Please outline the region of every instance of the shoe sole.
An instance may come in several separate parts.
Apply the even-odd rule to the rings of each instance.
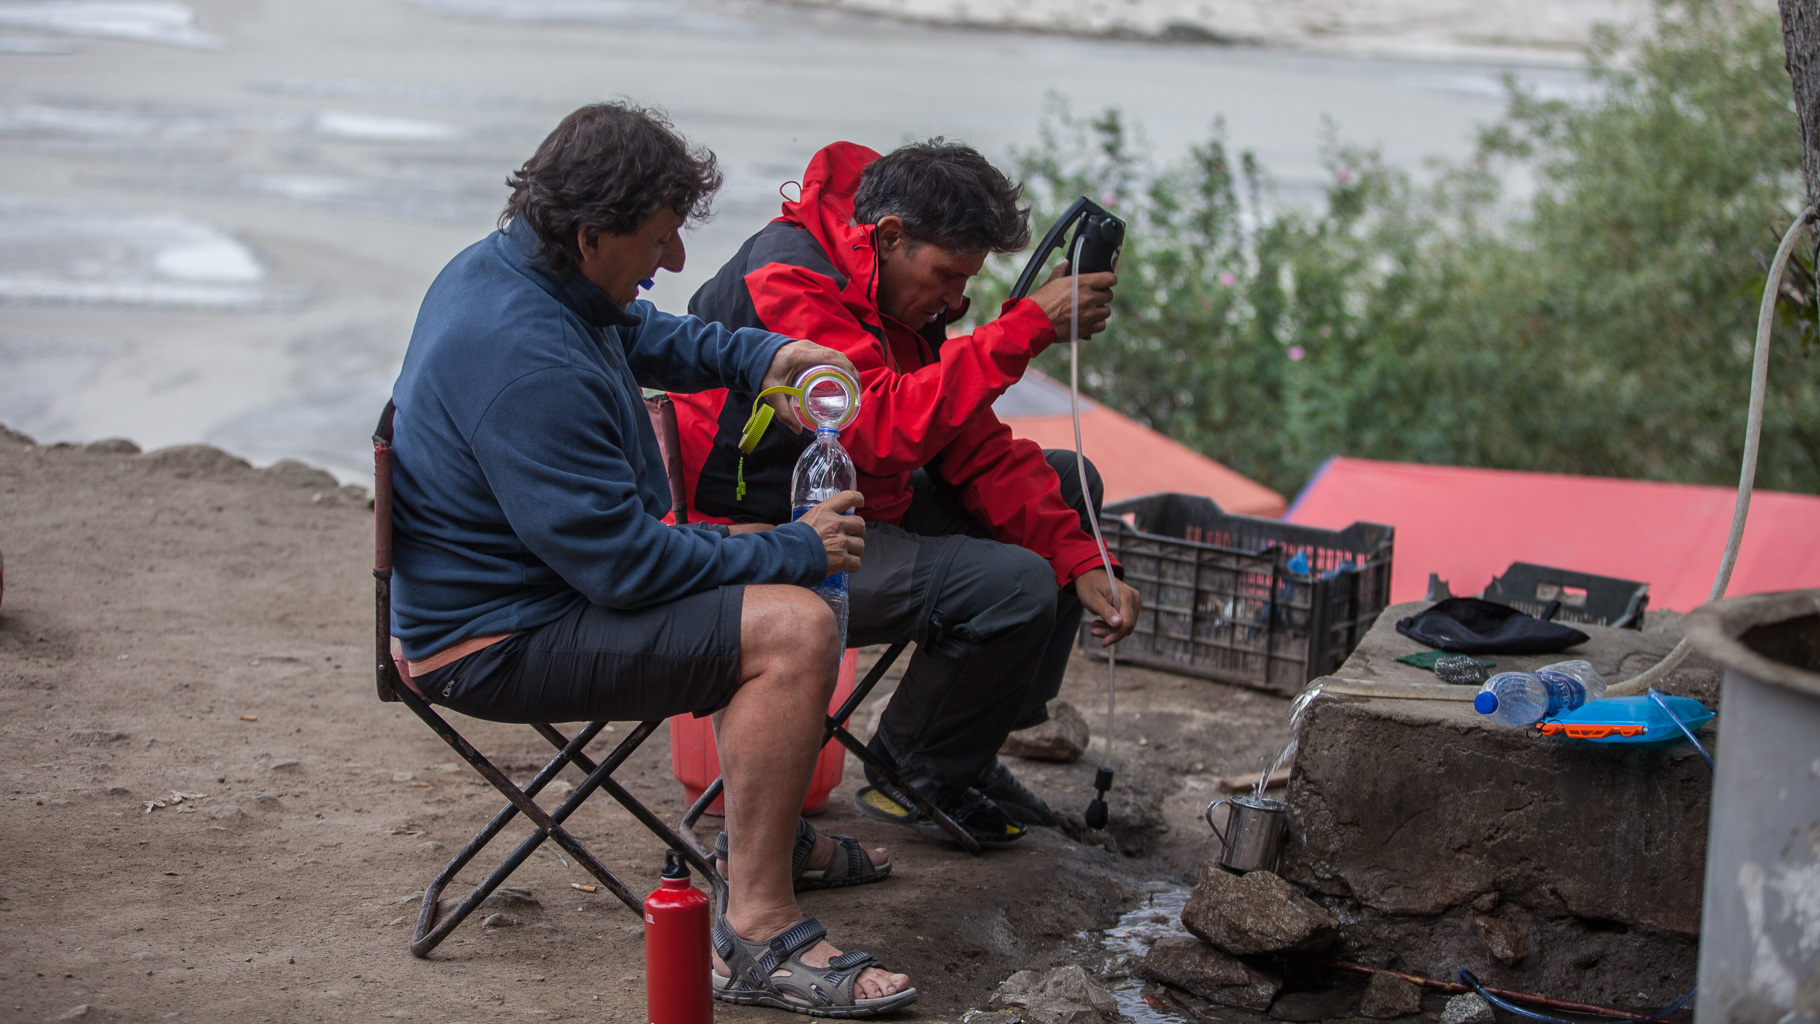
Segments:
[[[953,843],[953,838],[931,819],[923,816],[913,808],[907,808],[875,787],[866,787],[855,794],[855,806],[860,813],[872,819],[912,829],[932,839]],[[976,841],[988,844],[1006,844],[1022,838],[1028,830],[1020,826],[1017,831],[1000,836],[966,830]]]

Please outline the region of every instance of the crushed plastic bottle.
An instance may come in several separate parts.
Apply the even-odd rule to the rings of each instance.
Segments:
[[[798,519],[816,506],[843,491],[857,489],[855,466],[839,441],[839,431],[831,424],[819,423],[815,438],[798,459],[792,475],[792,520]],[[812,589],[826,601],[836,614],[843,650],[846,645],[849,616],[849,576],[845,571],[832,574]]]
[[[1590,700],[1597,700],[1605,693],[1607,682],[1586,660],[1572,660],[1545,666],[1533,672],[1503,672],[1490,677],[1474,700],[1475,710],[1501,724],[1526,727],[1580,707]]]

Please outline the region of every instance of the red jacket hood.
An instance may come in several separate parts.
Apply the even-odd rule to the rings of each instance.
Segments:
[[[852,223],[855,194],[860,184],[863,168],[881,156],[876,151],[854,143],[842,141],[830,144],[816,153],[805,170],[798,200],[784,202],[780,219],[804,228],[815,238],[838,270],[852,282],[872,282],[876,260],[872,225],[857,226]]]

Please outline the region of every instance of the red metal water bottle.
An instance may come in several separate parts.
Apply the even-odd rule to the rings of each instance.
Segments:
[[[678,851],[672,850],[667,853],[661,875],[663,882],[644,902],[647,991],[647,1019],[650,1024],[711,1024],[713,1016],[710,988],[710,898],[691,884],[689,868]]]

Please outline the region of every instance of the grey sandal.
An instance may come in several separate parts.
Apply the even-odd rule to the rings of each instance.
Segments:
[[[846,835],[829,835],[835,846],[828,864],[821,868],[809,869],[804,866],[814,848],[817,832],[807,820],[800,817],[792,857],[792,877],[794,890],[798,892],[846,887],[881,881],[891,874],[892,865],[889,860],[882,864],[874,864],[858,840]],[[713,852],[717,860],[723,863],[727,860],[729,844],[727,833],[723,831],[718,836]]]
[[[914,1003],[919,993],[912,987],[885,997],[858,998],[853,990],[864,969],[879,966],[877,959],[862,951],[849,951],[831,959],[827,968],[817,968],[802,962],[801,955],[825,937],[825,930],[816,918],[806,918],[768,941],[748,941],[736,935],[723,915],[714,921],[713,940],[716,951],[731,972],[731,977],[712,970],[713,997],[726,1002],[775,1008],[819,1017],[842,1018],[865,1018]],[[773,976],[779,969],[788,973]]]

